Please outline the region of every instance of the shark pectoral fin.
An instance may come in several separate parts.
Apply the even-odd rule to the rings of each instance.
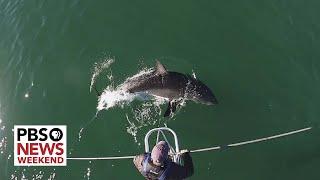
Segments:
[[[168,106],[164,114],[164,117],[169,117],[170,116],[172,112],[171,111],[171,101],[170,103],[169,101]]]
[[[166,112],[164,113],[164,117],[169,117],[170,116],[176,111],[178,103],[173,101],[170,101],[168,104],[168,106]]]

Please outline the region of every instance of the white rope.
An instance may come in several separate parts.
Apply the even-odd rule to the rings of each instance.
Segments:
[[[69,157],[66,159],[71,160],[112,160],[127,159],[132,159],[136,156],[116,156],[112,157]]]
[[[216,146],[214,147],[204,148],[202,149],[190,150],[191,153],[198,152],[209,151],[222,149],[221,148],[220,146]]]
[[[231,144],[227,146],[232,147],[239,146],[248,144],[260,142],[264,141],[278,138],[291,135],[310,130],[311,129],[313,128],[311,127],[306,128],[302,129],[289,132],[277,135],[272,136],[259,139],[243,142]]]
[[[218,146],[205,148],[193,150],[190,151],[191,153],[208,151],[219,150],[223,148],[224,147],[232,147],[241,146],[249,144],[256,143],[264,141],[270,140],[287,136],[303,132],[307,131],[312,129],[312,127],[308,127],[302,129],[291,131],[289,132],[276,135],[262,138],[253,140],[236,143],[231,144],[224,146]],[[128,159],[132,159],[136,156],[115,156],[113,157],[73,157],[69,157],[66,159],[73,160],[111,160]]]
[[[191,152],[198,152],[209,151],[222,149],[222,147],[233,147],[245,145],[249,144],[256,143],[269,140],[274,139],[291,135],[299,133],[310,130],[313,128],[311,127],[307,127],[309,128],[298,129],[300,130],[291,131],[289,132],[276,135],[262,138],[253,140],[247,141],[236,143],[231,144],[224,146],[219,146],[206,148],[194,150],[189,151]]]

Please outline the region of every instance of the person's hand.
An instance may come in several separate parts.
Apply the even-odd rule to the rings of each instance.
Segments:
[[[189,150],[185,149],[183,150],[182,150],[178,153],[181,154],[182,154],[190,152]]]

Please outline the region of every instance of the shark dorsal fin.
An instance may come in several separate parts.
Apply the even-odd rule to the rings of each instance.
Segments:
[[[156,74],[163,75],[167,74],[168,73],[165,67],[157,60],[156,63],[156,67],[155,65],[156,69]]]

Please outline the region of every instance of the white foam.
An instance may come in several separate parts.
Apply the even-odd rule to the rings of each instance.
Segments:
[[[78,141],[80,142],[82,137],[82,133],[84,129],[85,128],[81,128],[78,134]]]
[[[4,131],[6,127],[4,124],[5,124],[3,120],[1,118],[2,114],[1,113],[1,103],[0,105],[0,153],[1,155],[5,153],[7,149],[7,145],[8,141]]]
[[[91,173],[91,169],[89,166],[86,170],[86,171],[83,177],[87,179],[88,180],[90,180]]]
[[[129,93],[123,90],[113,90],[105,89],[99,98],[97,108],[98,111],[105,109],[107,110],[108,109],[115,106],[122,106],[129,103],[133,101],[137,95]]]
[[[90,93],[92,90],[92,88],[96,80],[96,79],[101,72],[106,69],[109,68],[112,63],[114,63],[115,60],[110,58],[106,59],[103,62],[99,63],[95,63],[94,65],[93,74],[91,78],[90,89]],[[110,79],[110,76],[112,79],[112,74],[111,77],[109,74],[108,78]]]
[[[139,127],[138,127],[132,122],[130,120],[127,114],[126,113],[126,117],[128,124],[129,122],[129,126],[127,128],[127,133],[131,134],[133,137],[135,142],[137,143],[138,142],[137,140],[137,136],[136,138],[138,130]]]
[[[55,172],[51,172],[49,177],[48,180],[54,180],[56,176],[56,173]]]
[[[113,87],[113,83],[105,88],[98,100],[97,110],[100,111],[104,109],[107,110],[115,106],[123,107],[124,105],[128,104],[134,100],[136,99],[145,100],[149,98],[148,94],[142,93],[130,93],[126,90],[128,86],[135,79],[139,77],[147,75],[153,72],[152,68],[147,69],[145,68],[136,74],[132,76],[127,78],[124,82],[115,88]]]
[[[196,74],[193,69],[192,71],[192,75],[194,79],[197,79]]]

